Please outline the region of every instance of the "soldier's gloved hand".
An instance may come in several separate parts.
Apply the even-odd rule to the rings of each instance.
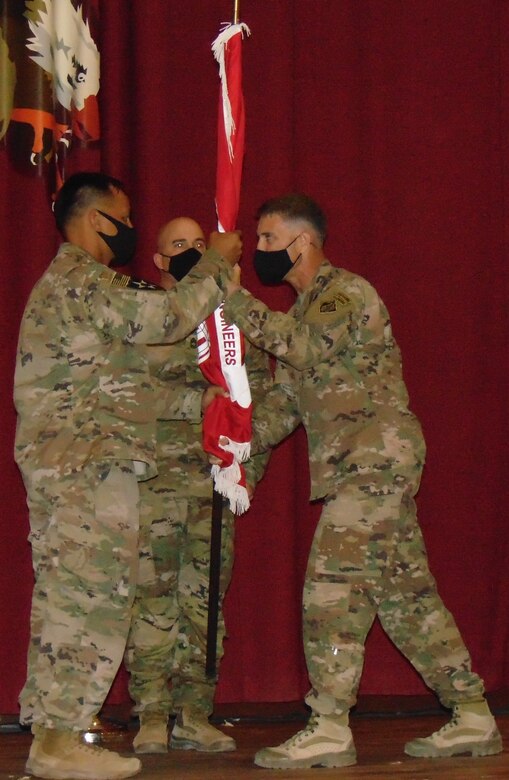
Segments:
[[[208,247],[216,250],[229,264],[233,266],[237,264],[240,258],[242,251],[242,240],[240,231],[222,232],[213,231],[210,235]]]

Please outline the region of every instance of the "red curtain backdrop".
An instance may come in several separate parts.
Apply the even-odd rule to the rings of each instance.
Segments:
[[[508,390],[508,142],[509,6],[502,0],[242,0],[241,15],[253,33],[244,43],[244,88],[247,116],[246,150],[239,222],[245,238],[243,282],[273,308],[286,309],[294,298],[289,288],[262,288],[249,262],[255,245],[255,209],[265,198],[291,190],[305,190],[323,205],[331,222],[327,253],[332,262],[364,275],[376,286],[388,306],[402,352],[411,405],[422,421],[429,452],[418,503],[432,569],[445,602],[455,615],[478,669],[491,691],[508,688],[509,677]],[[232,19],[230,0],[148,0],[142,3],[100,2],[96,34],[101,54],[101,141],[99,149],[73,149],[67,171],[94,166],[123,179],[130,190],[140,241],[135,273],[156,280],[151,260],[158,228],[170,217],[189,214],[213,230],[218,73],[209,48],[222,22]],[[237,520],[236,564],[225,610],[229,631],[217,695],[218,702],[298,700],[308,688],[301,639],[300,600],[305,562],[320,507],[307,505],[308,479],[305,436],[300,430],[277,448],[249,513]],[[3,494],[0,527],[0,713],[15,713],[24,676],[32,579],[24,488],[12,458],[15,417],[12,402],[12,382],[18,325],[29,291],[54,254],[58,242],[43,180],[13,168],[4,146],[0,148],[0,251],[1,271],[0,336],[3,379],[0,388],[4,427],[0,445]],[[376,624],[368,639],[361,693],[416,694],[426,689]],[[125,680],[120,676],[109,699],[126,697]]]

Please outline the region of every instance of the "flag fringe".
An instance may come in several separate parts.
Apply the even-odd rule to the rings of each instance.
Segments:
[[[251,452],[251,446],[250,442],[237,442],[224,435],[220,435],[219,440],[219,446],[227,452],[233,454],[235,461],[242,463],[249,459]]]
[[[246,487],[240,484],[241,472],[239,464],[234,461],[230,466],[223,468],[217,465],[212,465],[211,472],[214,482],[214,488],[219,494],[228,499],[230,510],[236,514],[242,514],[249,509],[250,503]]]
[[[214,57],[219,65],[219,72],[221,83],[221,90],[225,131],[230,161],[233,159],[233,152],[232,137],[235,130],[235,122],[234,122],[228,90],[225,60],[225,48],[230,39],[238,33],[250,35],[251,33],[249,28],[245,23],[231,24],[228,23],[213,42],[211,47]]]

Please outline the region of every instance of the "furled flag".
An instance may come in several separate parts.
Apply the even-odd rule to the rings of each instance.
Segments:
[[[46,175],[50,172],[55,180],[51,183],[55,192],[65,179],[65,162],[74,137],[82,141],[97,141],[100,136],[98,102],[100,57],[90,29],[90,19],[97,21],[98,0],[27,0],[23,4],[17,0],[4,0],[2,16],[0,20],[0,139],[4,138],[9,155],[18,169]]]
[[[250,456],[251,422],[251,397],[244,360],[244,339],[238,328],[225,322],[221,305],[200,327],[198,333],[198,361],[203,374],[211,383],[222,386],[230,397],[217,396],[205,412],[203,423],[203,449],[220,460],[219,464],[211,467],[215,490],[228,499],[232,511],[241,514],[249,508],[244,469],[241,464]],[[247,25],[241,23],[226,26],[213,43],[212,49],[219,66],[221,85],[218,118],[216,205],[219,231],[235,230],[239,207],[241,178],[243,161],[245,120],[242,81],[241,43],[244,33],[251,34]]]

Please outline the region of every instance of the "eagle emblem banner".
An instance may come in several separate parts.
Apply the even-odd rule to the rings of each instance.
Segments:
[[[75,2],[71,0],[3,0],[0,5],[0,136],[15,167],[23,172],[51,177],[52,192],[56,191],[64,180],[66,159],[74,141],[86,142],[97,141],[100,136],[99,114],[97,97],[100,83],[100,55],[91,30],[98,25],[98,0]]]

